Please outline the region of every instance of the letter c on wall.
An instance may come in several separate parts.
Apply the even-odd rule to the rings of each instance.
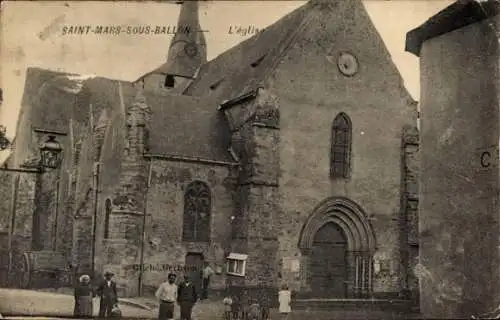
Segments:
[[[489,161],[491,155],[489,151],[486,151],[481,154],[481,166],[484,168],[486,168],[490,166],[491,164]]]

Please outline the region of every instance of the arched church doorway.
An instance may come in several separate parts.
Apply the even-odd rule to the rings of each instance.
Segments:
[[[314,236],[311,251],[311,287],[313,296],[320,298],[346,298],[347,266],[347,239],[342,230],[337,224],[330,222],[321,227]]]
[[[301,296],[313,296],[317,298],[365,298],[371,296],[373,275],[373,255],[376,249],[375,235],[369,220],[361,207],[352,200],[342,197],[332,197],[324,200],[315,208],[303,226],[298,244],[301,251]]]

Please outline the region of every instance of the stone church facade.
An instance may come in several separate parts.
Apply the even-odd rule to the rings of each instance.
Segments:
[[[8,267],[13,279],[21,278],[19,260],[26,251],[40,250],[61,252],[78,272],[114,270],[122,296],[151,292],[170,270],[197,275],[203,262],[209,262],[216,272],[211,285],[215,291],[231,286],[272,288],[285,284],[304,297],[343,298],[393,297],[419,290],[412,269],[418,256],[417,220],[418,198],[418,139],[416,102],[411,99],[389,54],[360,1],[311,1],[247,40],[207,62],[205,41],[201,32],[178,32],[172,42],[167,63],[131,83],[100,78],[88,78],[33,68],[28,70],[22,109],[13,153],[6,164],[14,168],[36,159],[38,144],[49,135],[55,135],[64,148],[62,167],[36,175],[0,172],[13,183],[4,188],[1,226],[12,257]],[[178,24],[199,29],[197,3],[189,0],[182,5]]]

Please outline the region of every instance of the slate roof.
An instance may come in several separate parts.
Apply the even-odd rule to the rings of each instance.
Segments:
[[[230,100],[258,87],[276,67],[280,60],[292,45],[297,37],[307,24],[311,11],[312,3],[308,2],[248,39],[223,53],[201,67],[197,77],[184,93],[193,96],[208,96],[213,97],[219,103],[225,100]]]
[[[68,115],[68,111],[74,103],[77,94],[62,90],[68,86],[70,81],[63,80],[72,74],[57,72],[35,68],[28,68],[26,78],[22,103],[23,107],[19,118],[26,116],[28,119],[28,123],[34,127],[60,131],[66,131],[66,127],[69,119]],[[17,130],[22,129],[18,127]]]
[[[483,20],[487,19],[500,13],[500,2],[497,0],[481,0],[479,1],[457,1],[447,7],[429,19],[423,24],[417,28],[408,32],[406,38],[406,46],[405,50],[419,56],[422,44],[426,41],[452,31]]]
[[[131,87],[131,83],[99,77],[91,77],[36,68],[28,68],[27,72],[20,117],[27,117],[30,125],[36,128],[65,132],[69,131],[69,123],[70,117],[81,126],[86,126],[90,117],[90,110],[93,114],[94,123],[98,121],[103,109],[112,108],[118,104],[117,97],[117,83],[122,82],[124,86]]]
[[[217,104],[211,100],[186,96],[160,96],[145,92],[146,102],[151,108],[149,153],[155,155],[165,155],[197,158],[228,162],[234,162],[229,151],[231,137],[228,124],[223,114],[216,111]]]

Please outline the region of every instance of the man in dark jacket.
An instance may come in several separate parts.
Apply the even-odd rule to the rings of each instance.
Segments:
[[[97,289],[97,293],[100,298],[99,318],[111,317],[112,310],[114,305],[118,303],[116,284],[112,279],[114,274],[110,272],[105,272],[103,281],[99,285]]]
[[[180,314],[181,312],[180,319],[183,320],[191,320],[192,309],[198,298],[198,296],[194,285],[190,281],[189,276],[184,276],[184,282],[179,285],[178,290],[178,303],[180,307]]]

